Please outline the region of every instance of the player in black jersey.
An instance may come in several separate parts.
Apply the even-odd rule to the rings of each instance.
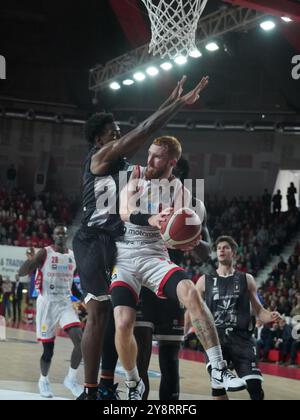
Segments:
[[[83,290],[85,294],[88,313],[88,318],[82,342],[82,347],[85,371],[85,380],[87,391],[83,394],[81,399],[96,399],[98,386],[97,381],[105,328],[111,307],[109,293],[110,276],[116,253],[115,238],[122,233],[122,225],[116,203],[119,193],[119,172],[128,170],[128,165],[124,157],[131,158],[146,141],[185,105],[193,104],[199,97],[200,92],[204,89],[208,82],[208,78],[203,78],[199,84],[186,95],[182,96],[185,77],[183,77],[167,101],[150,117],[129,133],[122,137],[112,114],[101,113],[93,115],[86,125],[86,138],[92,148],[87,157],[84,168],[83,183],[83,210],[84,214],[81,227],[74,237],[73,246],[75,256]]]
[[[265,324],[277,322],[281,319],[280,314],[276,312],[270,312],[264,309],[258,298],[255,280],[252,275],[236,271],[234,267],[234,260],[236,256],[238,245],[232,237],[226,236],[219,237],[215,244],[218,261],[218,268],[215,275],[202,276],[197,283],[197,287],[214,317],[221,343],[223,354],[228,363],[232,363],[238,375],[246,381],[249,394],[252,400],[264,400],[264,393],[262,387],[262,383],[263,379],[261,373],[256,364],[256,347],[252,337],[252,333],[254,328],[251,307],[258,319]],[[213,396],[217,399],[227,399],[226,391],[216,385],[213,390]]]

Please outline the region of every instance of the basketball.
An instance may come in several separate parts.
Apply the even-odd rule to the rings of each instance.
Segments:
[[[163,239],[167,244],[171,248],[179,249],[183,246],[189,245],[195,241],[200,236],[201,232],[201,221],[198,215],[192,210],[188,208],[182,208],[168,216],[161,226],[161,234]]]

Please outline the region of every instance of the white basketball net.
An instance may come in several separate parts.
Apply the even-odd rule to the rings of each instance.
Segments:
[[[208,0],[142,0],[147,8],[151,24],[152,36],[151,42],[149,48],[149,53],[155,55],[159,55],[163,58],[168,55],[172,59],[180,55],[187,56],[196,49],[196,32],[199,19],[206,5]]]

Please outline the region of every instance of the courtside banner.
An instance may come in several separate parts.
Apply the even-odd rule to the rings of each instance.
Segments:
[[[10,281],[15,281],[15,277],[18,271],[21,266],[26,260],[26,250],[29,248],[22,247],[4,246],[0,246],[0,275],[2,275],[4,279],[8,276]],[[22,282],[28,281],[27,276],[22,278]]]

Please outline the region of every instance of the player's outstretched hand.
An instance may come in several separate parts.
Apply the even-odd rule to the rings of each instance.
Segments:
[[[178,82],[176,87],[172,93],[170,98],[171,98],[172,101],[174,101],[178,99],[182,96],[183,90],[184,85],[187,79],[187,76],[184,75],[180,81]]]
[[[200,97],[200,93],[205,89],[209,82],[209,77],[207,76],[203,78],[202,79],[198,85],[192,90],[182,97],[182,99],[186,105],[193,105]]]

